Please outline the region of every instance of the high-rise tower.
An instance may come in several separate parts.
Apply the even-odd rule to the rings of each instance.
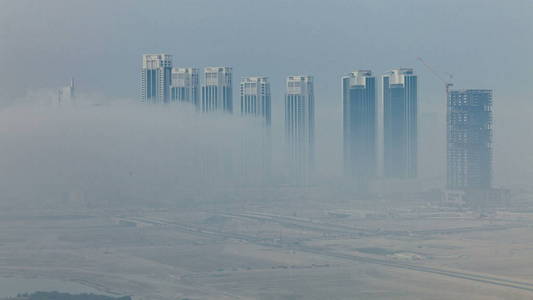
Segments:
[[[76,96],[74,78],[71,78],[70,84],[69,85],[59,89],[58,92],[58,103],[59,105],[66,104],[74,104],[75,96]]]
[[[492,99],[492,90],[451,90],[448,95],[447,126],[447,184],[449,189],[454,190],[485,189],[491,188],[492,170],[492,136],[493,132]]]
[[[170,99],[171,69],[172,71],[172,56],[164,54],[145,54],[143,57],[143,62],[141,76],[141,101],[149,103],[168,103]]]
[[[270,126],[271,120],[271,105],[270,84],[267,77],[246,77],[241,80],[240,87],[240,96],[241,114],[250,116],[251,115],[263,118],[268,126]]]
[[[369,70],[359,70],[342,77],[343,117],[343,134],[344,164],[345,174],[354,177],[362,183],[375,176],[377,172],[377,161],[376,148],[377,104],[375,78]]]
[[[199,73],[198,69],[194,68],[173,68],[172,71],[171,96],[171,101],[183,102],[187,102],[195,105],[199,105]]]
[[[383,149],[384,153],[383,166],[384,176],[390,178],[399,178],[404,179],[417,177],[418,127],[418,107],[417,84],[417,77],[414,73],[413,69],[407,68],[394,69],[383,76]]]
[[[240,111],[243,116],[250,117],[259,121],[258,126],[250,126],[244,133],[242,137],[241,172],[241,182],[244,184],[266,184],[271,174],[271,165],[272,161],[271,152],[271,134],[270,130],[271,122],[271,101],[270,84],[267,77],[244,77],[240,83]]]
[[[204,70],[204,82],[202,86],[202,96],[200,106],[201,112],[219,111],[233,113],[232,76],[232,67],[206,67]]]
[[[291,175],[300,177],[307,178],[314,164],[314,141],[315,119],[314,84],[312,76],[291,76],[287,78],[287,90],[285,102],[285,124],[289,155],[288,160]]]

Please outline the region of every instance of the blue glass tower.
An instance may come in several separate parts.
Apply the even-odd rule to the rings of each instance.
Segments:
[[[306,180],[309,176],[314,164],[314,141],[315,119],[315,113],[314,84],[312,76],[291,76],[287,78],[287,92],[285,102],[285,120],[286,134],[288,146],[288,166],[290,169],[291,176],[297,177]]]
[[[206,67],[204,70],[204,83],[202,86],[202,96],[200,106],[200,110],[203,112],[219,111],[233,113],[232,72],[232,67]]]
[[[241,114],[249,116],[257,116],[262,118],[269,127],[271,123],[271,103],[270,84],[267,77],[246,77],[241,80],[240,86]]]
[[[170,99],[171,72],[172,68],[172,56],[164,54],[145,54],[143,57],[143,64],[141,74],[141,101],[148,103],[168,103]]]
[[[383,76],[383,148],[384,153],[383,166],[383,172],[385,177],[402,179],[415,178],[417,174],[418,130],[418,109],[417,78],[412,69],[404,68],[399,69],[394,69]]]
[[[376,136],[377,132],[377,112],[376,81],[370,70],[361,70],[352,72],[342,78],[343,116],[343,134],[344,166],[345,174],[354,177],[359,183],[364,183],[377,175],[377,154],[376,144],[377,140]]]
[[[272,155],[271,150],[272,146],[271,139],[271,97],[270,84],[267,77],[244,77],[240,83],[240,107],[241,115],[258,122],[251,123],[249,129],[252,132],[246,132],[242,138],[242,143],[241,166],[242,183],[249,184],[265,184],[270,177],[271,173]]]
[[[198,69],[194,68],[173,68],[172,71],[171,100],[177,102],[185,102],[197,105],[199,104],[199,74]]]

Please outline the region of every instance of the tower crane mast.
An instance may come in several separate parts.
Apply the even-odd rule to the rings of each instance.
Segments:
[[[449,92],[453,84],[452,82],[453,76],[452,74],[446,73],[448,75],[449,79],[447,80],[445,79],[436,71],[420,57],[417,57],[417,60],[421,62],[431,73],[441,81],[444,83],[445,87],[446,95],[446,99],[448,99]]]

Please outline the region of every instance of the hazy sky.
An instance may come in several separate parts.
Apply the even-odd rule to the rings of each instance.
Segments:
[[[273,96],[280,98],[283,92],[283,80],[288,74],[307,73],[315,76],[319,106],[339,99],[339,76],[357,68],[371,69],[379,74],[393,67],[414,67],[420,75],[422,104],[440,102],[442,88],[438,80],[415,60],[419,55],[440,71],[453,73],[457,87],[476,88],[494,88],[498,99],[531,99],[533,59],[533,0],[493,0],[385,0],[274,0],[262,1],[240,0],[113,1],[103,0],[0,0],[0,96],[22,96],[30,89],[61,86],[72,76],[76,77],[82,90],[117,96],[138,97],[141,53],[164,52],[175,55],[175,66],[229,65],[234,67],[236,83],[241,76],[258,74],[269,76],[273,84]]]
[[[92,0],[0,0],[0,105],[42,97],[41,89],[55,89],[66,84],[72,75],[76,78],[81,93],[99,94],[114,98],[138,98],[139,90],[141,57],[142,53],[161,52],[174,54],[174,66],[191,66],[201,68],[210,65],[228,65],[234,67],[235,88],[241,76],[262,75],[270,77],[272,84],[274,133],[283,133],[282,99],[285,76],[304,73],[315,76],[317,111],[317,154],[323,158],[321,167],[325,174],[336,174],[340,167],[342,123],[341,119],[340,76],[355,69],[371,69],[378,75],[393,67],[414,67],[419,76],[421,112],[420,171],[422,178],[444,178],[445,152],[445,104],[443,84],[415,59],[420,56],[442,73],[453,72],[455,85],[460,88],[492,88],[495,96],[495,183],[504,184],[519,179],[527,183],[533,175],[533,140],[529,131],[533,96],[533,58],[533,0],[455,0],[438,1],[424,0],[308,0],[304,1],[272,0],[178,0],[174,1]],[[35,142],[49,130],[57,130],[57,143],[50,139],[52,147],[68,148],[69,143],[79,144],[74,136],[66,137],[61,134],[64,126],[98,136],[90,121],[97,123],[101,109],[87,115],[81,112],[66,115],[30,110],[3,110],[0,137],[8,147],[1,152],[24,153],[21,146],[26,128],[33,125],[27,140]],[[112,109],[108,116],[110,126],[139,126],[140,130],[124,131],[106,131],[116,139],[130,132],[133,140],[143,129],[133,119],[156,117],[153,112],[146,115],[136,109]],[[23,156],[6,156],[5,168],[27,160]],[[26,154],[43,147],[28,142]],[[96,139],[92,142],[105,149],[110,143]],[[228,132],[244,124],[228,122]],[[181,131],[188,132],[199,129],[191,125]],[[63,156],[60,151],[47,151],[51,155]],[[175,125],[179,127],[187,122],[186,118]],[[48,123],[47,118],[54,119],[58,123]],[[426,112],[440,111],[440,116]],[[108,159],[115,160],[111,153]]]

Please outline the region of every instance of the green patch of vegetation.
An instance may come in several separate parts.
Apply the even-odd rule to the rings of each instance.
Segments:
[[[21,294],[14,298],[10,298],[9,300],[131,300],[131,297],[127,296],[121,297],[114,297],[92,294],[82,294],[74,295],[74,294],[55,292],[37,292],[29,294]]]

